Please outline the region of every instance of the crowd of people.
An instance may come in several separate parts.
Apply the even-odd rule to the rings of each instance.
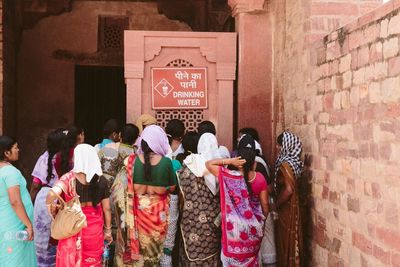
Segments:
[[[19,157],[18,142],[9,136],[0,136],[0,261],[2,265],[12,267],[29,267],[122,266],[304,266],[302,255],[302,238],[297,183],[302,174],[303,164],[300,158],[302,147],[300,139],[294,134],[286,130],[276,138],[279,151],[273,171],[264,158],[257,131],[252,128],[243,128],[238,132],[239,137],[234,152],[218,144],[215,125],[208,120],[200,123],[196,132],[185,131],[184,123],[177,119],[170,120],[164,129],[157,125],[157,121],[151,115],[142,114],[135,124],[127,124],[121,127],[115,118],[106,122],[103,129],[103,140],[95,146],[85,144],[84,130],[76,126],[56,129],[48,133],[46,150],[38,159],[32,173],[32,185],[28,193],[26,179],[13,164]],[[61,221],[65,228],[54,226]]]

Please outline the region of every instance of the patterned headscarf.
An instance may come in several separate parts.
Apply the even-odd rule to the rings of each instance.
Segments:
[[[303,163],[300,159],[300,155],[302,151],[302,144],[299,137],[294,134],[287,131],[283,131],[282,146],[275,164],[275,178],[276,180],[279,168],[283,162],[287,162],[292,168],[296,177],[296,178],[300,178],[303,170]]]

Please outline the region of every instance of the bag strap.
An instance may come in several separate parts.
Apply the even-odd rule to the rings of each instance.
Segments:
[[[64,205],[66,204],[65,200],[58,194],[52,189],[49,190],[53,192],[53,194],[55,194],[59,201]]]

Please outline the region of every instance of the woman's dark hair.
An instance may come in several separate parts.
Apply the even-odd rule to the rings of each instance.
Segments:
[[[247,127],[245,128],[243,128],[239,130],[239,133],[244,134],[250,135],[255,141],[259,142],[259,137],[258,132],[255,128]]]
[[[185,158],[190,154],[192,153],[196,154],[197,152],[197,147],[199,139],[199,137],[197,133],[193,131],[190,131],[185,134],[182,141],[182,146],[184,150],[184,153],[178,154],[176,158],[178,160],[182,163]]]
[[[83,133],[83,129],[77,126],[69,126],[66,131],[67,131],[66,137],[63,139],[61,151],[61,175],[62,175],[70,171],[72,167],[70,163],[70,157],[69,159],[71,149],[72,149],[76,146],[77,140],[79,135]]]
[[[60,128],[57,129],[49,133],[47,137],[47,149],[49,156],[48,154],[47,171],[47,179],[46,177],[47,182],[51,182],[49,181],[54,177],[53,172],[53,166],[52,162],[55,154],[59,152],[61,149],[63,141],[66,137],[64,133],[62,132],[66,129]]]
[[[242,148],[238,150],[238,156],[242,157],[241,158],[246,160],[246,164],[245,162],[242,167],[243,167],[244,178],[249,192],[251,194],[252,192],[251,187],[249,181],[249,174],[252,169],[253,166],[255,161],[256,153],[253,149],[249,148]]]
[[[177,119],[171,119],[167,124],[165,130],[165,131],[168,136],[170,144],[172,141],[172,139],[179,139],[179,140],[183,137],[185,132],[185,128],[184,124],[181,120]]]
[[[210,133],[214,135],[216,135],[216,129],[214,124],[210,121],[202,121],[198,126],[198,132],[199,136],[200,136],[205,133]]]
[[[132,145],[134,144],[139,135],[139,130],[137,126],[133,124],[126,124],[122,130],[121,133],[121,138],[122,143]]]
[[[110,119],[104,124],[103,131],[103,138],[108,138],[110,137],[112,133],[120,133],[121,131],[121,127],[119,123],[116,119]]]
[[[0,136],[0,160],[5,160],[5,153],[6,151],[10,151],[12,148],[17,142],[14,138],[4,135],[2,136]]]
[[[283,143],[283,138],[284,136],[282,132],[277,138],[277,142],[281,147]]]
[[[141,143],[141,150],[143,151],[144,155],[144,170],[145,180],[150,181],[152,180],[151,175],[151,168],[150,157],[150,153],[153,152],[149,146],[148,145],[146,141],[142,140]]]

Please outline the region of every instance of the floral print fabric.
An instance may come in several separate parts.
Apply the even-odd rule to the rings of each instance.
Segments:
[[[258,253],[260,248],[263,235],[264,218],[259,199],[251,196],[250,195],[243,177],[240,173],[231,171],[221,167],[219,177],[222,220],[222,253],[221,258],[224,266],[258,266]]]

